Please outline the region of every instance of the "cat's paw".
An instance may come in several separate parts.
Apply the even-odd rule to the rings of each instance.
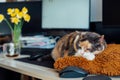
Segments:
[[[95,55],[91,53],[87,52],[88,53],[84,53],[82,56],[88,60],[94,60],[95,59]]]

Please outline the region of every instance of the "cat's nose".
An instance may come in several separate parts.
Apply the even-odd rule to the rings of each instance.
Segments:
[[[91,52],[88,50],[84,50],[84,52]]]

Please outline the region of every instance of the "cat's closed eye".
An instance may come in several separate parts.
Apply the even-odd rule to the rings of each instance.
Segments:
[[[95,45],[96,48],[101,46],[102,45],[98,43],[96,44]]]
[[[85,49],[90,51],[92,49],[89,48]]]
[[[95,49],[99,51],[103,49],[103,48],[101,44],[96,44],[95,47]]]

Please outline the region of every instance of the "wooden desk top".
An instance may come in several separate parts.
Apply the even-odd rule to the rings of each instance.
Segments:
[[[2,56],[4,55],[0,55],[0,67],[10,70],[23,74],[31,76],[39,79],[46,80],[81,80],[84,78],[60,78],[58,74],[54,69],[41,66],[31,64],[23,62],[18,61],[11,58],[7,58]],[[112,78],[112,80],[120,80],[120,78]],[[23,56],[23,54],[21,57],[27,57],[25,55]]]

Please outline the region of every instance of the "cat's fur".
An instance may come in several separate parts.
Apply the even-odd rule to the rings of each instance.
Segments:
[[[88,31],[84,32],[86,31],[80,32],[82,31],[75,31],[77,32],[73,32],[69,34],[67,34],[60,39],[57,43],[51,54],[52,58],[55,60],[61,57],[70,56],[83,56],[81,55],[86,54],[88,53],[93,55],[98,54],[103,51],[106,47],[106,42],[104,38],[104,35],[101,35],[94,32],[86,32]],[[91,57],[89,54],[88,57]],[[83,57],[85,57],[84,55]]]

